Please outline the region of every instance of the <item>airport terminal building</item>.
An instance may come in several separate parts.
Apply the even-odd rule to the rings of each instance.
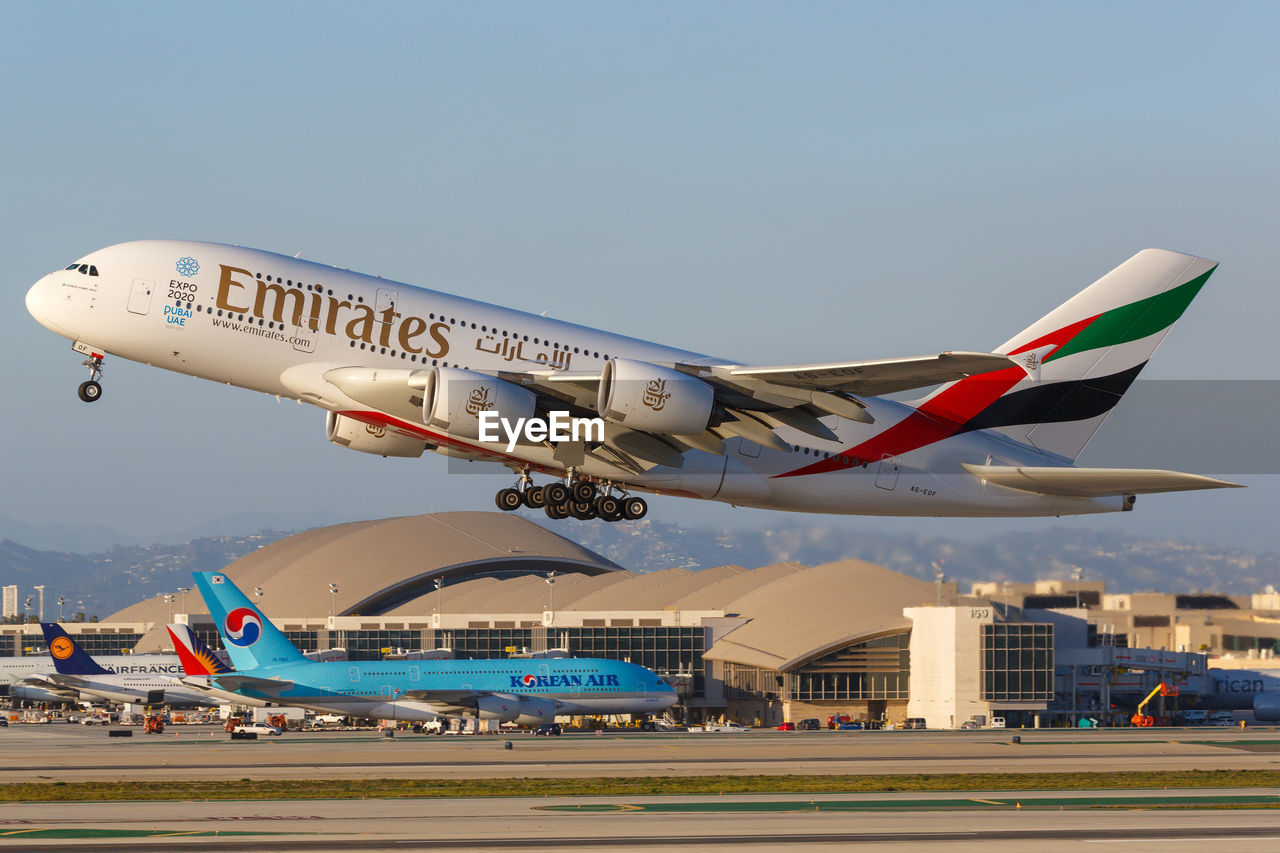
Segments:
[[[731,565],[698,571],[631,572],[517,515],[458,512],[343,524],[290,536],[230,564],[225,571],[304,652],[343,649],[352,662],[394,655],[471,658],[558,654],[625,659],[654,670],[675,685],[684,700],[676,712],[690,721],[719,718],[767,724],[842,713],[861,720],[925,719],[930,728],[951,728],[973,719],[1007,718],[1010,724],[1073,723],[1082,715],[1102,716],[1112,703],[1146,691],[1164,677],[1192,685],[1206,674],[1203,650],[1172,652],[1129,644],[1132,633],[1119,633],[1088,604],[1041,591],[979,588],[961,596],[953,583],[928,582],[852,558],[813,567],[787,562],[751,569]],[[165,621],[186,621],[216,647],[216,633],[197,591],[145,600],[97,624],[67,626],[93,651],[168,651]],[[29,647],[36,640],[9,635],[11,647]]]

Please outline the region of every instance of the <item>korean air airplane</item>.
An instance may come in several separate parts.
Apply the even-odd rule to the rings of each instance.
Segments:
[[[399,720],[423,721],[442,716],[470,716],[529,725],[553,722],[557,716],[635,714],[655,714],[676,704],[675,690],[651,670],[629,663],[604,659],[564,658],[526,659],[310,662],[222,573],[194,573],[195,580],[237,671],[207,676],[214,687],[258,699],[349,716]]]
[[[162,704],[177,706],[218,704],[207,694],[184,685],[175,676],[153,672],[114,672],[100,665],[69,635],[57,623],[40,623],[56,672],[43,676],[58,687],[76,692],[83,698],[104,700],[121,703]]]
[[[1216,268],[1214,261],[1155,248],[1140,252],[989,353],[949,351],[925,356],[816,364],[756,365],[687,351],[269,252],[202,242],[139,241],[96,250],[35,282],[26,296],[27,309],[43,326],[71,340],[91,375],[78,392],[87,403],[100,399],[103,366],[110,355],[310,404],[325,411],[327,437],[343,448],[384,456],[419,457],[424,451],[505,465],[515,481],[495,496],[500,509],[542,508],[550,518],[636,519],[648,510],[640,491],[797,512],[908,516],[1046,516],[1131,510],[1138,494],[1234,486],[1224,481],[1171,470],[1078,468],[1074,461]],[[884,396],[940,386],[910,404]]]

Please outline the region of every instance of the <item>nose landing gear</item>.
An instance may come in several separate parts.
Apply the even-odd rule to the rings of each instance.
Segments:
[[[103,357],[96,355],[92,355],[81,364],[90,370],[90,379],[80,384],[78,388],[78,395],[81,400],[87,403],[95,402],[102,396],[102,388],[99,382],[103,372]]]

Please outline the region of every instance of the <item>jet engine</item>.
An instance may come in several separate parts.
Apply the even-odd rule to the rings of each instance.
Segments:
[[[522,704],[520,698],[512,695],[502,694],[487,694],[479,697],[476,702],[477,713],[478,719],[495,720],[502,722],[512,722],[519,716]]]
[[[549,699],[534,697],[523,697],[520,703],[520,713],[515,720],[520,725],[532,726],[555,722],[556,703]]]
[[[502,722],[515,722],[521,725],[537,725],[554,722],[556,706],[553,700],[537,697],[524,697],[508,694],[488,694],[478,698],[476,704],[478,718],[483,719],[490,719]]]
[[[423,421],[431,427],[462,438],[479,440],[479,416],[481,412],[492,411],[513,424],[517,418],[530,418],[535,414],[536,396],[526,389],[494,377],[458,368],[436,367],[428,374],[423,395]],[[505,442],[506,438],[500,429],[493,429],[490,434],[495,434]]]
[[[709,425],[715,408],[714,389],[703,381],[672,369],[648,363],[624,359],[614,359],[605,364],[599,385],[598,408],[601,416],[635,430],[666,435],[701,434]]]
[[[1255,718],[1258,722],[1275,722],[1280,721],[1280,693],[1263,693],[1255,696],[1253,702],[1253,710]]]
[[[426,443],[418,439],[406,436],[382,426],[367,424],[337,413],[329,412],[326,421],[326,434],[329,441],[345,448],[374,455],[415,458],[420,457],[426,448]]]

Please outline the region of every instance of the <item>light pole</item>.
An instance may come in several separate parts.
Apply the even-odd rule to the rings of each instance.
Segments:
[[[940,606],[940,601],[942,588],[945,578],[945,574],[941,564],[945,562],[945,560],[941,561],[933,561],[931,564],[934,570],[936,585],[936,589],[935,606]]]
[[[1080,584],[1083,572],[1079,566],[1074,566],[1072,570],[1072,577],[1075,583],[1075,606],[1077,610],[1081,607],[1080,601]]]
[[[550,614],[550,622],[554,624],[554,586],[556,573],[554,570],[546,576],[546,581],[549,586],[549,599],[548,610]]]
[[[187,602],[186,598],[187,594],[190,590],[190,588],[184,587],[179,587],[177,591],[182,595],[181,604],[181,612],[185,615],[187,612]]]
[[[37,585],[33,587],[38,593],[39,600],[38,611],[38,622],[44,622],[44,612],[43,608],[44,602],[44,595],[45,585]]]
[[[442,619],[443,611],[443,600],[442,595],[443,579],[438,577],[434,581],[434,585],[437,592],[437,605],[436,612]]]
[[[331,593],[331,611],[330,615],[331,619],[336,616],[337,598],[339,589],[338,585],[334,583],[329,583],[329,589]]]
[[[255,587],[254,594],[256,601],[257,606],[260,611],[261,609],[261,601],[264,595],[263,587],[259,586]]]
[[[162,595],[168,606],[168,622],[173,622],[173,607],[175,600],[175,596],[170,593]]]
[[[23,611],[23,624],[29,622],[29,612],[32,602],[32,596],[27,596],[24,602]]]
[[[59,609],[59,622],[62,623],[64,616],[63,611],[63,607],[65,603],[65,596],[60,595],[57,601]]]

